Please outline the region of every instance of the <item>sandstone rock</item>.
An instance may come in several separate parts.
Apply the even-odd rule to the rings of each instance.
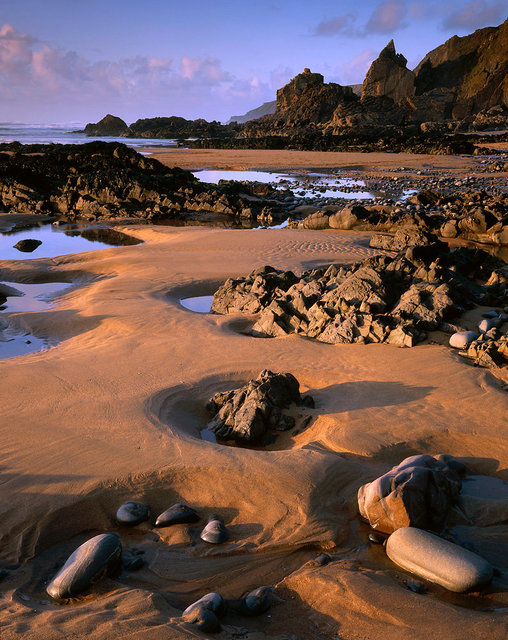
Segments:
[[[403,103],[415,93],[415,74],[406,67],[407,61],[405,57],[401,54],[397,54],[395,48],[393,39],[388,44],[381,52],[376,60],[371,64],[364,81],[362,91],[362,101],[367,97],[378,96],[385,96],[392,99],[396,103]]]
[[[358,492],[359,513],[370,523],[371,527],[385,533],[390,533],[402,527],[416,527],[435,530],[440,530],[444,524],[451,506],[457,501],[461,485],[460,476],[456,469],[447,461],[438,460],[428,455],[418,455],[407,458],[387,473],[372,482],[362,486]]]
[[[436,583],[449,590],[460,593],[470,591],[477,590],[491,581],[493,574],[493,568],[488,562],[476,554],[426,531],[412,527],[399,528],[389,536],[386,546],[386,551],[391,560],[404,569],[426,580]]]
[[[117,569],[120,563],[122,547],[119,537],[115,534],[101,534],[85,542],[73,552],[62,568],[49,583],[46,590],[53,599],[63,599],[73,597],[84,591],[101,578]]]

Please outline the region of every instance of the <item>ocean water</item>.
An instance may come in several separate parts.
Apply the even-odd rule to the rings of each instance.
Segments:
[[[89,137],[83,134],[73,133],[73,131],[83,129],[85,125],[81,123],[57,124],[31,124],[0,122],[0,143],[8,143],[17,141],[23,144],[81,144],[98,140],[109,142],[120,142],[134,148],[153,146],[161,147],[176,146],[178,141],[172,139],[131,138],[117,137]]]

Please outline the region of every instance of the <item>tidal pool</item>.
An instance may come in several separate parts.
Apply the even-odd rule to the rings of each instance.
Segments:
[[[213,300],[213,296],[201,296],[195,297],[185,298],[180,300],[180,304],[185,308],[191,311],[199,313],[210,313]]]

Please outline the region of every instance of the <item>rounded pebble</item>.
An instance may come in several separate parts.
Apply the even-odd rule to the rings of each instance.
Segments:
[[[492,566],[483,558],[430,532],[412,527],[403,527],[391,534],[386,545],[386,551],[389,558],[397,565],[421,578],[437,584],[451,591],[460,593],[475,590],[492,580],[493,572]]]
[[[199,515],[191,508],[186,505],[179,503],[177,503],[166,510],[156,518],[155,527],[163,527],[170,526],[175,524],[192,523],[199,521],[200,519]]]
[[[470,331],[464,331],[462,332],[457,332],[452,335],[449,340],[449,345],[454,348],[463,349],[467,348],[471,342],[475,340],[478,336],[476,332]]]
[[[267,587],[260,587],[248,593],[244,598],[245,608],[247,615],[258,615],[267,611],[270,607],[270,599],[271,589]]]
[[[129,526],[134,526],[144,521],[148,520],[150,513],[150,506],[141,502],[131,501],[120,506],[116,514],[116,520],[120,525]]]
[[[368,536],[369,541],[375,544],[383,544],[385,541],[386,539],[387,538],[376,533],[370,532]]]
[[[207,594],[197,601],[186,608],[182,614],[182,618],[184,621],[194,625],[200,630],[205,632],[212,633],[219,630],[220,627],[219,618],[225,614],[227,607],[226,603],[220,594],[216,592],[212,592]]]
[[[229,533],[224,525],[215,515],[211,515],[207,524],[204,528],[200,535],[201,539],[211,544],[221,544],[229,539]]]

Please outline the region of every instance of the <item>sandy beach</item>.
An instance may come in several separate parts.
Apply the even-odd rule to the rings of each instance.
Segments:
[[[367,527],[358,520],[356,490],[412,453],[448,453],[466,459],[472,470],[508,480],[508,401],[503,382],[489,371],[468,366],[457,354],[441,344],[425,344],[409,350],[383,345],[329,345],[296,336],[261,340],[245,334],[250,317],[193,313],[178,304],[181,298],[211,295],[227,277],[244,275],[263,264],[298,271],[333,262],[352,263],[373,254],[367,234],[334,231],[276,230],[228,230],[190,227],[134,226],[124,230],[143,240],[143,244],[45,260],[0,262],[1,280],[75,282],[52,310],[17,316],[18,324],[59,344],[48,351],[0,361],[0,390],[2,457],[0,508],[2,561],[14,567],[0,585],[0,633],[3,639],[105,638],[173,639],[205,637],[178,620],[183,608],[210,590],[232,598],[261,585],[276,586],[277,601],[268,613],[254,619],[230,615],[216,638],[274,639],[278,640],[412,638],[461,639],[468,635],[491,640],[505,638],[508,603],[507,593],[496,592],[477,598],[450,594],[437,587],[423,597],[405,588],[408,577],[391,563],[380,548],[366,543]],[[293,373],[317,402],[309,426],[295,437],[283,433],[265,450],[223,446],[202,440],[199,435],[207,420],[204,404],[213,393],[239,386],[265,368]],[[138,572],[103,581],[92,594],[62,606],[49,601],[44,586],[73,549],[90,536],[118,530],[125,548],[143,552],[145,566]],[[132,498],[147,501],[155,514],[180,501],[193,506],[203,518],[217,512],[232,533],[230,541],[211,548],[198,539],[199,526],[153,529],[147,522],[131,530],[119,530],[113,519],[119,505]],[[506,571],[506,561],[499,554],[508,533],[506,524],[479,531],[484,556]],[[312,561],[321,550],[330,553],[335,561],[323,568]],[[202,155],[189,154],[188,164],[206,166]],[[239,166],[241,161],[224,158],[224,166]],[[260,166],[252,157],[243,167]],[[454,163],[454,158],[436,158],[437,162]],[[245,159],[257,152],[240,152]]]

